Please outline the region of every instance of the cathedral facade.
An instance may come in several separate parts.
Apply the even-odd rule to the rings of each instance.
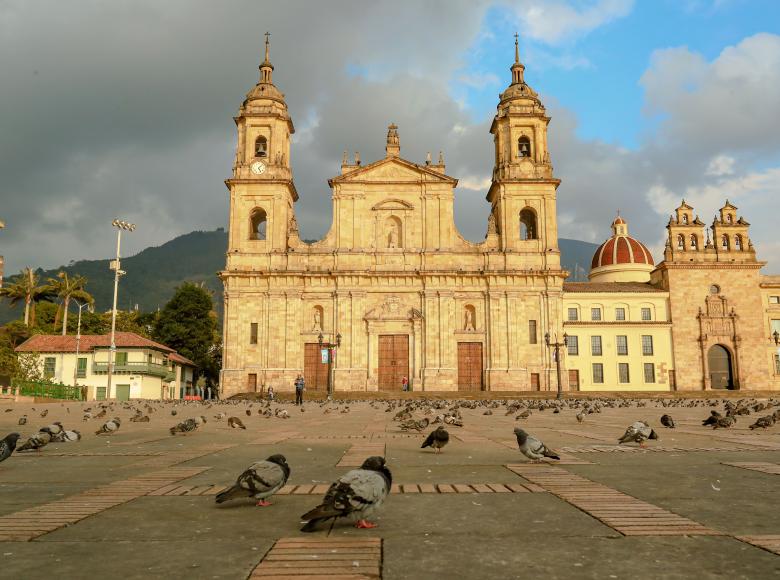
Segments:
[[[229,244],[223,278],[225,303],[222,396],[267,389],[292,390],[295,378],[302,373],[310,390],[397,391],[407,382],[412,391],[536,391],[557,389],[559,367],[563,390],[668,390],[680,388],[780,388],[775,350],[768,341],[772,293],[780,294],[780,279],[761,276],[744,220],[725,212],[713,235],[739,236],[741,247],[728,256],[704,242],[701,222],[696,233],[670,221],[666,258],[658,267],[645,247],[628,235],[623,219],[614,222],[611,247],[598,249],[589,283],[567,284],[558,249],[556,190],[560,182],[554,174],[547,145],[548,115],[537,93],[526,83],[516,48],[510,86],[502,93],[491,128],[495,146],[493,177],[486,198],[491,207],[484,242],[465,241],[454,226],[453,203],[457,179],[448,175],[442,156],[417,164],[402,158],[398,126],[388,126],[385,158],[366,164],[344,157],[340,175],[330,178],[334,220],[324,239],[308,244],[299,237],[295,208],[299,197],[292,178],[290,159],[293,124],[282,93],[275,87],[267,43],[258,83],[247,95],[236,118],[238,139],[232,177],[226,181],[230,194]],[[730,364],[728,376],[712,385],[708,364],[711,347],[723,348]],[[713,284],[726,268],[740,282]],[[596,343],[594,336],[604,337],[599,354],[582,348]],[[650,335],[654,346],[624,349],[624,343],[644,344]],[[682,250],[675,246],[679,230],[687,238]],[[701,292],[700,312],[689,293]],[[699,248],[689,247],[693,234],[700,236]],[[693,227],[697,220],[691,213],[685,225]],[[714,361],[722,374],[723,356]],[[678,351],[691,362],[679,363]]]

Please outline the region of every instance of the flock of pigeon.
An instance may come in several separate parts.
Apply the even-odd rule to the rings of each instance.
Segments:
[[[764,413],[748,427],[766,429],[780,421],[780,400],[759,401],[754,399],[727,400],[697,399],[671,399],[641,400],[601,398],[597,399],[533,400],[372,400],[368,402],[371,408],[391,413],[400,430],[422,433],[430,426],[438,424],[427,436],[421,446],[440,454],[451,439],[446,427],[464,427],[462,409],[483,410],[483,416],[502,411],[519,421],[527,419],[534,413],[547,412],[558,414],[565,410],[574,411],[576,420],[581,423],[590,415],[611,408],[642,408],[651,405],[668,409],[679,407],[709,407],[710,413],[701,424],[717,429],[734,427],[738,416]],[[314,531],[324,523],[342,518],[355,518],[357,528],[372,528],[377,525],[369,518],[381,506],[391,489],[392,475],[382,456],[371,456],[360,467],[347,472],[330,485],[320,504],[302,516],[304,533]],[[234,409],[237,415],[242,409],[248,418],[253,415],[254,403],[231,400],[216,402],[154,402],[98,403],[83,409],[82,421],[105,420],[95,432],[95,436],[109,436],[118,432],[122,424],[119,411],[131,411],[130,422],[150,423],[153,413],[169,408],[171,416],[176,417],[181,410],[194,408],[199,412],[218,410],[211,420],[226,423],[230,429],[246,429],[242,419],[228,412]],[[235,484],[216,495],[216,503],[245,498],[254,498],[259,506],[271,505],[268,500],[288,482],[291,470],[283,454],[276,454],[253,464],[239,475]],[[56,421],[25,438],[18,433],[11,433],[0,441],[0,463],[15,452],[39,451],[51,442],[69,443],[82,440],[81,431],[66,429],[60,421]],[[532,462],[561,459],[559,454],[522,428],[516,427],[514,431],[519,451]],[[629,425],[617,444],[635,443],[643,447],[647,440],[658,440],[658,435],[648,421],[642,420]],[[205,415],[196,415],[175,424],[168,429],[171,436],[195,432],[209,421]],[[259,417],[289,419],[291,414],[283,405],[261,402],[254,410]],[[326,402],[318,404],[325,414],[333,412],[350,413],[349,405]],[[660,425],[670,429],[676,428],[671,414],[667,412],[660,417]],[[18,419],[19,426],[28,424],[27,414]],[[47,409],[39,413],[42,418],[49,414]]]

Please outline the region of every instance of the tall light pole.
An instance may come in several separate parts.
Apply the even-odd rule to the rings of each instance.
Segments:
[[[545,335],[545,342],[548,348],[550,347],[554,347],[554,357],[556,362],[557,378],[557,393],[556,398],[561,400],[562,396],[561,369],[560,364],[560,347],[566,347],[568,342],[568,335],[564,332],[563,338],[563,342],[557,342],[557,334],[554,341],[551,343],[549,331]]]
[[[335,343],[324,342],[324,337],[321,332],[318,336],[318,340],[320,348],[327,347],[328,355],[328,366],[327,397],[328,401],[332,400],[333,390],[333,379],[332,375],[333,367],[333,358],[336,349],[340,348],[342,336],[338,332],[335,338]]]
[[[115,340],[115,332],[117,309],[117,305],[118,285],[120,276],[126,273],[120,269],[120,256],[121,234],[122,230],[130,232],[135,231],[136,225],[117,219],[113,219],[112,224],[117,230],[116,258],[110,262],[110,269],[115,271],[112,313],[110,343],[106,400],[111,399],[111,392],[112,376],[114,368],[115,354],[116,349]]]
[[[81,323],[82,309],[91,305],[87,303],[82,304],[75,300],[70,300],[77,306],[79,311],[78,314],[77,328],[76,341],[76,365],[74,368],[74,386],[77,386],[78,359],[80,352],[80,345],[81,335],[80,331]]]

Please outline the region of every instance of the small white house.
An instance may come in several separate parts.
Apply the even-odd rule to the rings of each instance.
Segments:
[[[192,387],[195,364],[169,347],[130,332],[116,332],[115,337],[116,349],[110,396],[119,400],[138,399],[182,399]],[[87,400],[106,400],[110,347],[110,335],[82,335],[79,339],[72,335],[34,335],[15,349],[17,353],[35,353],[40,356],[44,376],[58,383],[87,387]]]

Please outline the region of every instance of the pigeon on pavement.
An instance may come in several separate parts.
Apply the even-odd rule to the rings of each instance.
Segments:
[[[359,469],[349,471],[330,486],[324,497],[322,503],[302,516],[306,522],[300,531],[307,532],[313,532],[319,524],[332,518],[347,517],[357,517],[356,528],[373,528],[378,525],[367,520],[382,504],[389,493],[392,482],[392,476],[385,464],[385,458],[378,456],[372,456],[365,460]]]
[[[216,503],[222,503],[227,501],[244,497],[253,497],[258,500],[256,505],[263,507],[271,505],[266,499],[274,494],[285,485],[290,475],[290,469],[286,462],[286,458],[282,454],[271,455],[267,460],[254,463],[237,478],[235,485],[220,493],[216,497]]]
[[[174,435],[177,433],[187,433],[192,432],[198,429],[199,425],[197,421],[193,418],[189,418],[173,427],[170,428],[170,434]]]
[[[27,422],[27,415],[24,415],[20,417],[18,421],[18,425],[25,425]]]
[[[421,448],[432,447],[437,454],[449,441],[449,434],[442,425],[430,433],[421,446]]]
[[[665,414],[661,417],[660,421],[663,426],[669,428],[675,428],[675,424],[673,419],[669,414]]]
[[[228,419],[228,426],[232,428],[237,428],[246,429],[246,428],[242,421],[237,417],[231,417],[229,418]]]
[[[11,433],[0,441],[0,463],[10,457],[13,452],[16,448],[17,441],[20,437],[20,433]]]
[[[707,426],[714,425],[719,418],[722,418],[722,416],[719,412],[715,410],[711,410],[711,415],[702,421],[702,425]]]
[[[774,415],[767,415],[757,419],[753,424],[748,427],[752,430],[759,427],[765,429],[771,427],[775,422]]]
[[[38,450],[47,445],[51,440],[51,436],[46,432],[39,432],[32,436],[20,446],[17,449],[17,451]]]
[[[95,435],[106,435],[115,433],[119,429],[121,425],[121,421],[119,417],[115,417],[102,425],[100,429],[96,431]]]
[[[729,428],[733,426],[737,421],[737,417],[732,415],[728,415],[724,417],[719,417],[712,425],[713,429],[724,428]]]
[[[644,447],[644,442],[648,439],[657,440],[658,436],[654,430],[649,425],[646,421],[637,421],[628,427],[623,435],[619,440],[619,444],[634,442],[638,443],[640,447]]]
[[[540,462],[546,457],[560,461],[560,457],[553,451],[547,448],[543,442],[529,434],[522,429],[516,427],[514,430],[519,448],[522,454],[534,462]]]

